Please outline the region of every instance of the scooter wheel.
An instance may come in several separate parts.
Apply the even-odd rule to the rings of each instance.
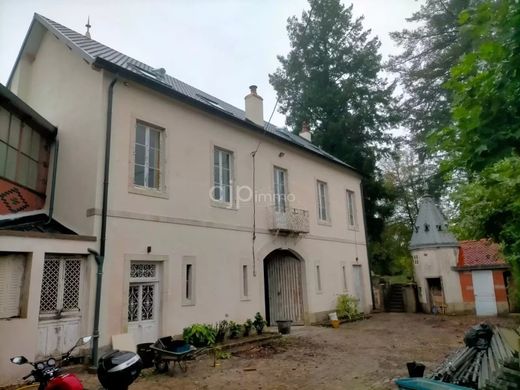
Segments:
[[[160,360],[155,362],[154,361],[156,371],[159,373],[166,373],[168,370],[169,366],[168,361]]]

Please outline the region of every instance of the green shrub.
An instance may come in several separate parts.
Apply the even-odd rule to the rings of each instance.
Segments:
[[[346,294],[344,295],[339,295],[337,299],[336,312],[339,318],[346,318],[351,319],[359,314],[357,307],[357,298]]]
[[[250,333],[253,326],[253,323],[251,319],[247,319],[245,323],[243,325],[244,332],[244,336],[249,336]]]
[[[229,323],[229,332],[230,338],[237,338],[241,335],[242,331],[242,325],[235,323],[237,322],[231,321]]]
[[[183,338],[186,343],[193,345],[196,347],[204,347],[213,345],[215,342],[215,336],[216,336],[214,328],[210,325],[204,324],[194,324],[190,326],[183,329]]]
[[[258,312],[257,312],[254,318],[253,325],[255,328],[258,335],[262,334],[263,330],[263,329],[267,323],[266,322],[263,318],[261,314]]]
[[[223,320],[217,323],[216,323],[214,328],[215,330],[215,341],[218,343],[223,342],[229,329],[229,323],[227,320]]]

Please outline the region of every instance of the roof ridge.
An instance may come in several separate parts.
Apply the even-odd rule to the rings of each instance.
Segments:
[[[82,34],[49,18],[38,13],[34,13],[34,18],[52,33],[61,37],[67,45],[69,44],[89,63],[97,61],[109,70],[114,72],[114,66],[118,69],[132,73],[138,76],[138,81],[154,89],[167,87],[175,93],[196,102],[201,103],[215,112],[215,109],[251,125],[255,125],[246,118],[245,111],[198,88],[192,86],[166,73],[155,72],[157,69],[149,65]],[[322,150],[316,145],[282,127],[263,120],[263,126],[254,126],[272,135],[277,139],[301,148],[348,168],[359,174],[359,171],[333,155]]]

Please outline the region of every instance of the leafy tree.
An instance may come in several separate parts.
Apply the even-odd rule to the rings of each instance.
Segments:
[[[417,26],[413,28],[391,33],[391,37],[403,50],[401,54],[391,57],[387,68],[398,75],[398,79],[404,93],[401,109],[404,114],[404,125],[411,131],[413,143],[421,159],[427,158],[426,138],[429,133],[443,128],[449,125],[451,120],[451,111],[452,91],[443,87],[450,77],[450,68],[458,63],[460,57],[471,49],[471,38],[461,34],[458,15],[478,0],[427,0],[407,21]]]
[[[465,34],[471,37],[474,49],[465,55],[453,69],[447,85],[453,96],[452,124],[434,133],[430,140],[431,144],[444,154],[444,167],[451,174],[463,174],[468,183],[460,187],[454,197],[460,208],[460,213],[457,225],[459,236],[466,238],[490,237],[503,244],[504,251],[513,268],[517,290],[515,299],[520,302],[520,102],[520,3],[515,0],[488,0],[461,13],[459,19]]]
[[[408,247],[411,237],[412,231],[408,225],[403,222],[398,221],[387,223],[381,235],[380,240],[372,244],[370,249],[373,271],[379,275],[393,275],[402,274],[411,278],[413,274],[413,267],[410,253]]]
[[[520,6],[515,0],[503,0],[499,1],[488,1],[471,10],[464,11],[460,16],[460,20],[474,44],[474,50],[464,56],[452,70],[450,79],[446,85],[453,95],[452,124],[432,135],[431,144],[442,152],[447,152],[444,161],[445,168],[451,172],[462,171],[470,178],[490,165],[520,151],[520,71]]]
[[[383,160],[381,164],[387,185],[395,195],[393,221],[398,221],[408,225],[411,231],[414,225],[418,213],[420,200],[427,194],[438,200],[441,196],[442,178],[437,169],[436,165],[429,161],[421,161],[418,154],[409,144],[408,139],[395,139],[395,149],[387,155]]]
[[[297,134],[305,121],[313,132],[313,142],[328,152],[356,168],[365,176],[364,193],[369,239],[378,239],[384,228],[384,220],[392,211],[390,195],[386,189],[376,162],[382,144],[387,138],[384,130],[396,122],[392,86],[379,76],[382,66],[378,39],[369,37],[370,31],[363,29],[362,18],[353,19],[352,6],[344,7],[339,0],[310,0],[311,11],[302,13],[301,19],[294,17],[289,18],[287,27],[291,48],[287,56],[278,56],[281,66],[270,77],[270,81],[277,93],[280,103],[280,112],[286,115],[287,123]]]
[[[502,243],[504,253],[512,266],[515,285],[513,292],[513,301],[518,306],[520,302],[520,176],[520,158],[517,154],[491,165],[482,172],[476,180],[460,188],[453,196],[460,205],[461,211],[455,225],[456,232],[461,239],[478,239],[484,237],[492,238],[496,242]]]

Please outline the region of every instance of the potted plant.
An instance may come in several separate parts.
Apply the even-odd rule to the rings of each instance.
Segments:
[[[223,320],[215,324],[215,342],[218,343],[222,343],[225,339],[227,333],[229,329],[229,324],[227,320]]]
[[[229,337],[232,339],[239,338],[242,331],[242,325],[239,324],[233,321],[230,321],[229,324]]]
[[[277,320],[278,332],[281,334],[289,334],[290,332],[292,320]]]
[[[265,320],[263,319],[262,315],[258,312],[257,312],[254,318],[253,325],[255,328],[258,335],[261,335],[266,324],[267,324]]]
[[[245,323],[244,322],[243,327],[244,333],[243,331],[244,337],[245,337],[249,336],[252,328],[253,327],[253,323],[251,319],[247,319]]]

